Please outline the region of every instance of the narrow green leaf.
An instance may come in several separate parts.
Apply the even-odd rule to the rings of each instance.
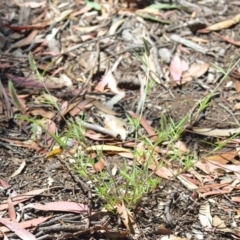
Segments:
[[[136,16],[137,15],[145,19],[150,20],[161,23],[166,24],[170,24],[171,22],[169,21],[160,19],[156,16],[154,16],[148,13],[140,12],[136,12]]]
[[[29,63],[31,68],[34,72],[37,70],[36,66],[34,62],[32,53],[30,52],[28,56]]]
[[[143,40],[145,51],[148,57],[150,56],[150,50],[149,49],[147,40],[144,38],[143,39]]]
[[[87,6],[92,9],[99,11],[101,10],[101,6],[97,3],[90,0],[86,0],[86,6]]]
[[[15,106],[20,109],[22,109],[21,103],[18,97],[15,89],[11,80],[9,80],[8,83],[8,89],[10,93],[10,94]]]
[[[166,131],[167,129],[167,120],[165,114],[162,114],[161,117],[160,121],[161,129],[162,131]]]

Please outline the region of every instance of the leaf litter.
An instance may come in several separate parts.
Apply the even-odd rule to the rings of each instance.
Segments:
[[[0,33],[1,102],[0,109],[0,156],[2,161],[1,192],[1,237],[28,239],[72,239],[80,236],[84,239],[94,238],[175,239],[206,239],[209,235],[213,239],[240,239],[239,223],[239,131],[239,64],[236,57],[236,48],[238,44],[239,5],[230,1],[223,4],[218,1],[195,3],[184,1],[100,1],[57,1],[47,3],[43,1],[1,3],[0,15],[3,21]],[[230,210],[233,216],[227,215]]]

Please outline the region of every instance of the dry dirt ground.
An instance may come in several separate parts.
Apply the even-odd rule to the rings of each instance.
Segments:
[[[1,183],[0,202],[2,239],[55,239],[214,239],[240,239],[240,213],[238,192],[240,184],[238,147],[239,139],[240,64],[238,62],[240,41],[239,37],[240,5],[239,1],[216,0],[190,1],[178,0],[166,1],[158,8],[145,8],[153,3],[149,1],[113,1],[102,0],[91,2],[87,5],[83,0],[26,1],[0,1],[0,95],[1,99],[0,110],[0,177]],[[156,174],[161,181],[156,187],[143,195],[130,210],[133,221],[124,209],[125,217],[115,211],[108,212],[103,209],[105,202],[95,193],[94,184],[77,174],[72,163],[72,157],[76,151],[76,142],[69,151],[53,152],[52,148],[56,140],[49,133],[66,134],[68,123],[82,117],[86,122],[103,126],[100,111],[126,119],[126,114],[137,113],[142,96],[140,91],[148,84],[149,89],[145,98],[142,115],[156,132],[162,129],[161,122],[162,116],[169,121],[176,123],[182,120],[186,115],[190,116],[179,139],[184,146],[195,158],[190,168],[184,168],[184,154],[181,160],[168,162],[166,145],[157,142],[154,146],[158,149],[155,153],[163,164],[167,173]],[[99,145],[117,146],[131,149],[140,142],[135,142],[132,133],[121,139],[87,128],[84,139],[77,147],[85,147]],[[132,161],[128,156],[115,154],[112,148],[104,156],[105,161],[116,167],[121,162]],[[204,158],[222,141],[229,139],[231,133],[235,133],[234,137],[220,149],[220,153],[214,153],[216,166]],[[114,65],[111,81],[117,84],[114,93],[114,87],[101,87],[103,77]],[[35,120],[42,123],[48,131],[36,133],[32,124]],[[105,102],[124,93],[124,95],[111,109],[106,107]],[[153,139],[150,133],[141,127],[139,133],[143,139],[147,137]],[[208,106],[198,113],[202,99],[211,96],[207,102]],[[54,106],[44,93],[55,97],[59,110]],[[147,67],[140,59],[146,55],[149,61]],[[71,203],[75,203],[87,211],[76,210]],[[33,64],[29,63],[30,51],[32,55]],[[174,169],[174,177],[169,173],[169,169]],[[150,76],[151,82],[146,82],[146,75]],[[35,66],[41,76],[32,70]],[[94,174],[102,174],[95,168]],[[41,207],[30,207],[39,203]],[[90,157],[97,157],[92,152]],[[14,88],[9,85],[10,79]],[[199,129],[204,131],[199,135]]]

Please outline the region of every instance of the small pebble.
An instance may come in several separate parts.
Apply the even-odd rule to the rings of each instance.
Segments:
[[[164,61],[162,62],[169,63],[170,63],[172,56],[172,55],[169,49],[165,48],[161,48],[159,51],[159,54],[160,58]]]

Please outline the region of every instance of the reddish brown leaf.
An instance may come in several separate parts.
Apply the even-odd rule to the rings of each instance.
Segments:
[[[105,167],[106,166],[106,162],[102,157],[99,161],[94,164],[94,168],[96,172],[102,171]]]
[[[238,93],[240,93],[240,81],[239,80],[235,82],[235,88]]]
[[[8,228],[14,232],[20,239],[27,240],[36,240],[35,236],[28,231],[21,227],[18,223],[9,221],[0,217],[0,222],[6,226]]]
[[[93,101],[95,100],[93,99],[85,99],[85,100],[79,103],[74,103],[75,105],[70,104],[66,112],[70,111],[71,116],[75,116],[84,109],[87,105]],[[64,114],[66,114],[65,112]]]
[[[21,226],[20,227],[24,228],[28,228],[37,226],[42,223],[46,221],[50,218],[51,218],[51,216],[49,217],[41,217],[34,219],[33,219],[26,221],[17,223]],[[1,228],[0,226],[0,232],[4,232],[3,233],[11,231],[10,230],[10,229],[6,227],[2,226]]]
[[[168,179],[174,176],[174,174],[169,170],[165,167],[156,167],[156,165],[155,164],[151,164],[150,166],[149,164],[149,168],[158,176],[163,178]]]
[[[8,212],[9,216],[13,222],[16,222],[16,214],[12,201],[10,197],[9,197],[7,201],[8,201]]]
[[[121,219],[128,230],[128,231],[132,233],[130,234],[135,234],[137,229],[137,226],[130,212],[125,205],[123,201],[121,202],[119,202],[116,204],[117,210]]]
[[[150,136],[154,136],[152,137],[151,138],[152,141],[156,141],[157,139],[156,133],[155,132],[152,127],[151,127],[146,119],[142,116],[141,115],[140,123],[141,123],[141,124]],[[140,117],[140,115],[137,114],[131,111],[128,111],[129,115],[134,118],[137,119],[139,119]]]
[[[51,202],[42,204],[38,203],[31,203],[23,207],[22,209],[29,208],[33,208],[38,210],[47,211],[59,211],[70,212],[79,213],[83,213],[87,212],[88,208],[87,205],[81,204],[82,203],[70,202]]]

